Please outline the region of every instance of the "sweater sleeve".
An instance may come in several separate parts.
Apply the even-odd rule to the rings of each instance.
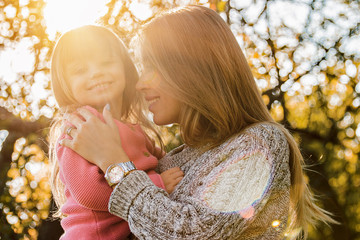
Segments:
[[[213,162],[212,169],[204,178],[204,182],[199,182],[201,193],[197,196],[183,196],[177,199],[172,199],[165,191],[154,186],[143,171],[135,171],[118,184],[110,197],[109,208],[110,212],[128,221],[131,231],[140,239],[227,239],[241,236],[242,232],[249,226],[248,222],[256,222],[257,217],[263,212],[268,212],[269,208],[276,209],[269,214],[274,220],[280,219],[283,221],[288,212],[289,178],[288,160],[289,156],[287,141],[283,135],[279,134],[269,140],[269,134],[252,136],[251,132],[240,136],[217,156]],[[210,166],[200,166],[200,170]],[[249,182],[249,178],[258,180]]]

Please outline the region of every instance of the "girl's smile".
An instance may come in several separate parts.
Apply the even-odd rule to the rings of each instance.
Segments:
[[[122,98],[125,87],[125,75],[121,61],[114,59],[96,59],[95,57],[86,61],[82,60],[81,62],[75,61],[66,66],[67,79],[68,79],[70,88],[75,99],[80,105],[90,105],[98,109],[100,109],[108,103],[117,107],[117,109],[121,109]]]
[[[107,90],[113,82],[111,81],[101,81],[103,82],[99,82],[92,85],[88,88],[88,90],[92,90],[99,91]]]

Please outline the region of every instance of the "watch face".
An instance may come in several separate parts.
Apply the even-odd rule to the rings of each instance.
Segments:
[[[122,168],[118,166],[114,166],[108,173],[108,177],[110,182],[113,183],[118,183],[124,176],[124,172]]]

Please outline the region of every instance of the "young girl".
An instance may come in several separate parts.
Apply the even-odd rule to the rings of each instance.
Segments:
[[[160,176],[154,170],[157,166],[157,159],[163,156],[162,150],[157,148],[142,129],[138,123],[154,131],[142,112],[142,103],[134,88],[138,80],[138,74],[121,40],[112,32],[106,28],[95,26],[84,26],[65,33],[56,44],[52,57],[51,74],[53,92],[60,108],[60,112],[73,111],[77,107],[83,106],[104,122],[102,115],[98,111],[106,106],[113,114],[124,150],[136,167],[145,171],[156,186],[166,189],[170,193],[183,176],[180,168],[173,168]],[[58,216],[62,216],[61,224],[65,232],[61,239],[126,239],[130,233],[128,225],[124,220],[109,213],[108,204],[112,189],[108,184],[101,169],[91,163],[70,149],[59,145],[59,140],[68,139],[76,139],[76,129],[72,124],[65,134],[61,134],[59,127],[63,119],[60,118],[52,126],[50,134],[50,156],[52,163],[52,189],[55,201],[59,209]]]

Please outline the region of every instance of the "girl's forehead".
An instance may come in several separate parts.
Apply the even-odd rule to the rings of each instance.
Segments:
[[[88,60],[92,59],[96,60],[105,59],[116,58],[117,56],[114,52],[109,49],[105,47],[101,48],[98,47],[94,48],[88,48],[78,47],[80,48],[76,48],[72,51],[66,51],[66,52],[63,57],[65,61],[71,61],[80,60],[80,61],[84,60]]]
[[[61,57],[65,62],[74,61],[79,61],[93,59],[106,59],[120,57],[118,53],[119,53],[119,45],[114,44],[110,41],[105,41],[102,39],[96,38],[71,39],[63,46],[63,52]]]

